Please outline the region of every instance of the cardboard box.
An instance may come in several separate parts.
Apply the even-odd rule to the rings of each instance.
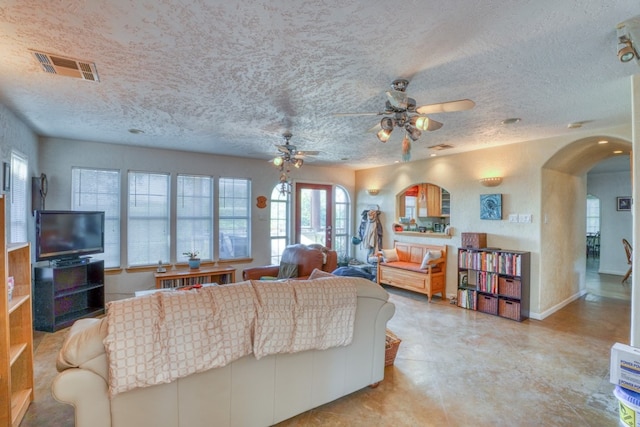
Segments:
[[[611,351],[610,370],[610,382],[626,389],[636,392],[640,392],[640,348],[633,347],[619,343],[615,343],[612,347]]]

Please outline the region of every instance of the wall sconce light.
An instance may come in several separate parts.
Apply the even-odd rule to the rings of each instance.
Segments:
[[[369,195],[375,195],[379,194],[380,189],[375,189],[371,188],[366,190]]]
[[[502,177],[488,177],[480,179],[480,182],[483,186],[488,187],[494,187],[499,185],[502,183],[503,179]]]

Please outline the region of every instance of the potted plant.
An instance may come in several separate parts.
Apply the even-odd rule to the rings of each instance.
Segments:
[[[193,250],[191,251],[185,252],[182,254],[188,257],[189,268],[193,269],[197,269],[201,266],[200,265],[199,251]]]
[[[350,258],[348,254],[344,253],[339,253],[338,255],[337,264],[339,267],[348,266],[349,264]]]

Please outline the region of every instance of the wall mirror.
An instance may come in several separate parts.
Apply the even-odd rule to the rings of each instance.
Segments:
[[[449,224],[449,218],[451,209],[450,198],[450,193],[445,189],[437,185],[430,183],[420,183],[409,186],[399,193],[396,198],[396,206],[397,220],[396,231],[415,231],[443,233]]]

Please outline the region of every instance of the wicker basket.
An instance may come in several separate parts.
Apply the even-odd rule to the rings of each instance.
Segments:
[[[507,300],[500,298],[499,300],[498,315],[503,317],[518,321],[521,321],[520,302],[515,301]]]
[[[517,299],[521,299],[521,284],[520,280],[502,277],[499,277],[498,290],[498,294]]]
[[[395,358],[397,354],[401,340],[387,328],[386,332],[385,347],[385,366],[389,366],[394,364]]]
[[[478,294],[477,301],[477,309],[482,312],[487,313],[494,315],[498,315],[498,298],[494,297],[494,296],[482,294]]]

